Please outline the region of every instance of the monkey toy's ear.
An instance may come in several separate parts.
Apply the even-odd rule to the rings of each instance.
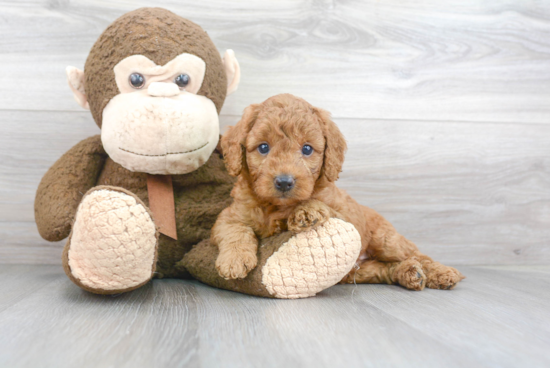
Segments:
[[[234,50],[228,49],[225,53],[223,58],[223,62],[228,81],[227,94],[228,95],[232,93],[237,90],[240,79],[240,67],[235,55]]]
[[[89,109],[89,104],[86,97],[84,88],[85,78],[84,71],[71,66],[66,67],[66,72],[69,86],[73,92],[75,100],[77,101],[79,105],[86,109]]]

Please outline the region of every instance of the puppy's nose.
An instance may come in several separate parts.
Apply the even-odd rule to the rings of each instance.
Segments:
[[[286,192],[290,190],[294,187],[295,183],[295,181],[294,177],[287,175],[279,175],[281,176],[277,176],[274,180],[274,184],[276,189],[283,192]]]

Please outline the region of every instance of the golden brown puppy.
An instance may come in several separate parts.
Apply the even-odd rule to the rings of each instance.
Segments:
[[[446,266],[419,252],[415,244],[396,232],[392,225],[372,209],[361,205],[334,184],[342,167],[346,145],[345,139],[326,111],[314,107],[305,101],[289,94],[282,94],[270,98],[261,104],[250,105],[245,111],[241,120],[224,135],[221,141],[227,168],[231,175],[238,176],[238,180],[231,194],[235,202],[220,214],[213,228],[211,240],[218,245],[220,251],[216,264],[219,274],[226,279],[244,278],[257,264],[258,237],[264,238],[285,230],[301,232],[323,223],[331,217],[338,217],[353,224],[361,235],[362,249],[357,263],[359,267],[348,274],[341,282],[374,283],[398,283],[409,289],[421,290],[425,287],[440,289],[452,289],[464,276],[454,268]]]

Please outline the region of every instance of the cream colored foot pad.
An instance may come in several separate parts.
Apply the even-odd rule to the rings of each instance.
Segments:
[[[262,270],[262,281],[269,293],[278,298],[301,298],[313,296],[317,293],[337,283],[351,270],[359,255],[361,247],[360,235],[353,225],[339,219],[332,218],[324,224],[313,230],[295,235],[279,248],[267,261]]]
[[[89,193],[79,205],[73,229],[68,257],[71,273],[82,285],[99,290],[122,290],[137,286],[147,281],[151,278],[157,243],[154,223],[144,206],[137,202],[133,196],[117,191],[102,189]]]

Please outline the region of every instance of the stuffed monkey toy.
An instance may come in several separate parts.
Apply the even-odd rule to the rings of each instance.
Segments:
[[[55,242],[68,238],[63,254],[63,264],[66,274],[75,284],[92,293],[111,294],[131,291],[149,282],[152,277],[195,278],[213,286],[265,297],[292,298],[307,297],[335,284],[350,271],[360,250],[359,234],[351,224],[335,218],[312,231],[299,234],[283,233],[264,240],[258,252],[258,265],[245,279],[225,280],[220,277],[214,264],[219,250],[209,243],[211,229],[219,213],[231,203],[230,192],[235,182],[225,169],[219,142],[219,113],[227,95],[237,88],[240,77],[239,65],[232,50],[228,50],[222,59],[206,32],[192,22],[161,8],[142,8],[123,15],[107,28],[92,47],[83,70],[67,67],[68,82],[78,103],[89,111],[102,132],[77,144],[61,157],[42,178],[35,198],[35,217],[39,232],[44,239]]]

